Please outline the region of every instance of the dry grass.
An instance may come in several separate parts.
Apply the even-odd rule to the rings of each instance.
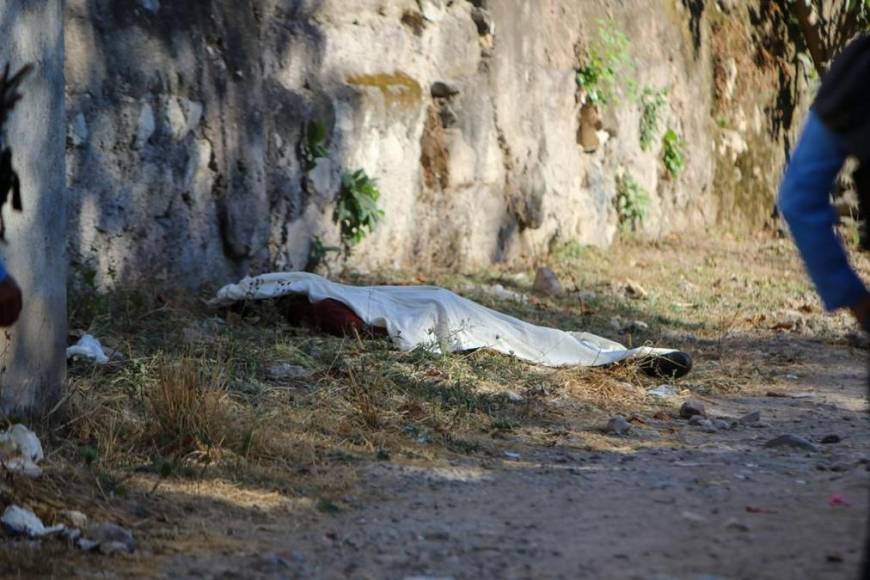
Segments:
[[[91,305],[81,299],[84,326],[126,349],[128,362],[110,369],[76,368],[66,433],[81,448],[94,449],[99,466],[109,469],[166,461],[209,465],[209,469],[243,480],[250,474],[290,472],[385,456],[432,457],[443,450],[485,453],[520,426],[546,426],[566,421],[565,410],[585,412],[591,426],[610,413],[652,412],[660,406],[645,395],[645,389],[656,384],[631,368],[551,370],[537,368],[491,352],[436,357],[424,351],[405,354],[394,351],[386,340],[331,339],[288,327],[268,303],[216,316],[190,301],[175,303],[123,294]],[[478,301],[533,322],[594,332],[632,344],[666,344],[693,352],[701,364],[680,386],[698,392],[734,392],[759,379],[756,361],[736,352],[734,339],[748,332],[775,334],[769,324],[775,311],[801,306],[815,326],[801,332],[828,332],[835,339],[842,335],[841,320],[824,319],[786,241],[762,237],[749,243],[726,238],[695,242],[690,251],[682,239],[655,243],[624,242],[606,253],[589,247],[557,252],[553,264],[570,290],[595,291],[595,298],[539,298],[531,294],[531,276],[495,271],[473,280],[435,275],[433,282],[457,288]],[[311,380],[283,382],[269,379],[264,370],[274,362],[287,362],[311,369]],[[525,303],[498,300],[480,289],[497,282],[532,297]],[[622,336],[610,325],[613,316],[646,321],[650,329]],[[648,298],[635,301],[622,294],[621,283],[631,279],[647,288]]]
[[[608,444],[599,427],[613,414],[640,417],[673,412],[673,403],[663,403],[646,396],[646,389],[659,384],[628,365],[612,369],[543,369],[489,351],[441,356],[424,351],[397,353],[387,340],[333,339],[288,326],[269,303],[216,314],[190,298],[119,293],[103,297],[87,291],[76,297],[73,327],[89,331],[125,354],[125,360],[102,368],[78,363],[71,368],[70,396],[44,439],[51,450],[47,485],[7,490],[7,497],[28,498],[52,517],[51,502],[59,496],[91,513],[104,508],[124,511],[124,497],[173,502],[182,494],[211,497],[217,505],[233,505],[239,497],[285,498],[311,506],[340,506],[354,488],[358,468],[374,460],[436,462],[455,455],[500,456],[504,447],[534,443],[539,433],[551,444],[553,435],[593,447]],[[551,263],[566,283],[569,294],[559,299],[534,296],[531,273],[492,271],[471,279],[439,274],[427,280],[397,275],[358,282],[429,282],[452,288],[481,303],[540,324],[593,332],[627,343],[668,345],[694,353],[697,370],[675,385],[687,393],[734,393],[765,383],[796,362],[754,351],[746,338],[810,337],[842,342],[847,320],[824,317],[786,240],[767,238],[743,242],[725,237],[707,240],[673,240],[657,243],[625,242],[606,252],[586,247],[560,252]],[[278,362],[301,366],[312,372],[308,379],[271,379],[266,369]],[[774,329],[776,312],[800,308],[807,324],[791,330]],[[496,299],[482,288],[496,282],[530,297],[525,303]],[[645,321],[650,328],[625,336],[610,325],[613,317]],[[640,301],[626,297],[620,285],[630,278],[644,287],[649,295]],[[573,291],[594,291],[580,300]]]
[[[159,449],[169,452],[185,454],[201,450],[226,447],[238,449],[240,441],[235,429],[235,416],[227,390],[227,382],[223,369],[205,366],[187,355],[176,361],[162,359],[158,361],[156,383],[146,388],[146,396],[153,419],[153,431],[150,435]]]

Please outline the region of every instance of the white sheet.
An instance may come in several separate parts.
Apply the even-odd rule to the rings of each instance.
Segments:
[[[656,349],[648,347],[629,349],[616,342],[586,332],[570,332],[534,325],[485,307],[442,288],[425,286],[391,286],[357,287],[332,282],[311,273],[294,272],[266,274],[223,287],[211,303],[215,306],[227,306],[239,301],[273,299],[290,294],[307,295],[311,303],[330,298],[349,306],[367,325],[385,328],[397,347],[406,352],[423,346],[435,352],[457,352],[487,348],[534,363],[553,367],[606,365],[632,357],[673,352],[673,349]]]

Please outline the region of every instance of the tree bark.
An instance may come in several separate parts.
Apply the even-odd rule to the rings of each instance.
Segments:
[[[42,415],[59,399],[65,382],[66,312],[65,134],[63,0],[1,0],[0,8],[0,64],[8,62],[15,71],[28,62],[34,64],[34,71],[20,88],[23,95],[8,124],[6,137],[13,150],[13,162],[21,180],[24,211],[19,214],[6,207],[8,245],[0,247],[0,252],[11,275],[16,278],[23,291],[24,307],[19,322],[10,329],[0,331],[0,407],[7,416],[32,417]]]

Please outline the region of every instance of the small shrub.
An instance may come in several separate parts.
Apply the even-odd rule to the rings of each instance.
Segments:
[[[552,250],[551,254],[554,260],[559,263],[570,263],[575,262],[583,258],[587,252],[587,247],[574,240],[569,240],[569,241],[556,245]]]
[[[324,124],[318,121],[311,121],[306,125],[305,132],[301,146],[301,155],[305,167],[305,171],[310,171],[315,168],[319,159],[324,158],[328,156],[327,139],[327,130]]]
[[[346,173],[342,178],[342,185],[338,202],[332,220],[340,226],[340,234],[342,246],[347,257],[353,247],[357,245],[369,234],[373,231],[384,215],[383,211],[377,205],[380,195],[376,182],[367,175],[364,170],[359,170],[353,173]]]
[[[667,171],[671,178],[676,179],[684,169],[685,161],[683,150],[684,142],[673,129],[669,129],[665,134],[663,138],[663,160]]]
[[[620,226],[623,232],[635,232],[646,217],[651,199],[648,193],[636,180],[630,173],[626,173],[619,181],[616,202]]]
[[[322,265],[326,263],[328,256],[333,253],[341,253],[342,249],[339,247],[325,245],[319,236],[315,236],[309,250],[308,260],[306,266],[306,271],[312,272]]]
[[[217,370],[204,365],[199,361],[186,357],[176,362],[162,361],[158,366],[155,384],[146,392],[153,419],[152,427],[156,441],[161,449],[182,454],[196,450],[202,446],[210,448],[218,447],[225,443],[225,434],[231,423],[228,410],[228,397],[226,387],[226,378]]]
[[[588,103],[598,106],[605,105],[618,101],[621,91],[621,84],[629,93],[634,91],[633,73],[634,63],[629,51],[630,42],[625,34],[615,28],[615,23],[611,20],[598,20],[596,36],[587,53],[585,64],[577,70],[576,83],[587,95]]]
[[[667,105],[668,88],[657,90],[648,87],[644,89],[640,99],[642,110],[640,125],[640,144],[643,151],[649,151],[653,144],[656,140],[660,125],[662,111]]]

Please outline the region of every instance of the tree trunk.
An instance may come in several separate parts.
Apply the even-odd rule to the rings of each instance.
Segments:
[[[0,246],[0,252],[11,275],[16,278],[23,291],[24,306],[20,320],[13,328],[0,332],[0,406],[7,416],[29,417],[42,415],[59,399],[65,382],[66,312],[66,282],[64,47],[62,0],[0,0],[0,64],[9,62],[15,71],[28,62],[34,64],[34,70],[21,87],[22,97],[7,126],[7,142],[13,149],[13,163],[21,179],[24,211],[19,214],[6,207],[8,245]]]

